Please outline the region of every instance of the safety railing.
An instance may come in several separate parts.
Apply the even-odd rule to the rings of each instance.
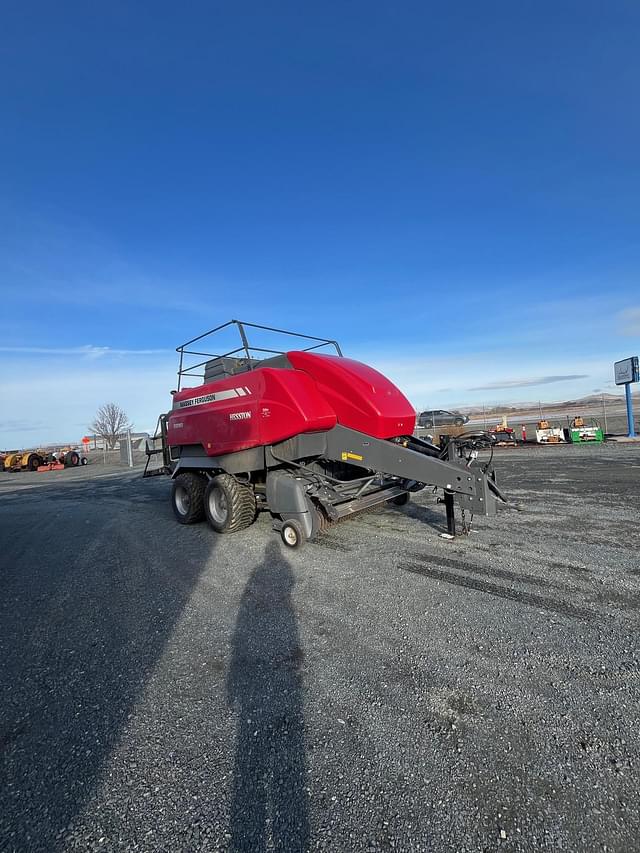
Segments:
[[[194,372],[203,368],[212,359],[221,358],[247,358],[246,370],[250,370],[259,365],[260,361],[267,356],[281,355],[294,348],[293,343],[281,349],[262,346],[252,343],[249,339],[249,334],[256,335],[259,331],[291,338],[311,342],[311,345],[297,348],[307,352],[328,347],[334,349],[338,356],[343,356],[338,341],[262,325],[232,319],[190,340],[176,348],[179,355],[178,382],[177,391],[181,389],[183,377],[204,379],[204,373]],[[224,352],[206,352],[199,346],[197,350],[190,349],[195,344],[202,341],[207,341],[215,335],[219,335],[234,326],[239,336],[240,345]],[[192,357],[201,357],[205,359],[194,364],[188,363]]]

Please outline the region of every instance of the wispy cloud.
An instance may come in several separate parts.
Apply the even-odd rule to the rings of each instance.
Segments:
[[[119,349],[106,346],[96,346],[88,344],[83,346],[62,348],[48,347],[36,347],[28,346],[24,347],[0,346],[0,352],[21,355],[45,355],[68,356],[79,356],[91,359],[97,359],[106,356],[133,356],[168,355],[173,351],[158,349]]]
[[[504,380],[488,383],[484,385],[472,387],[466,390],[473,391],[502,390],[504,389],[519,388],[551,384],[561,382],[588,378],[588,374],[569,374],[567,375],[554,375],[524,378],[520,379]]]
[[[620,311],[618,315],[620,334],[632,337],[640,337],[640,307],[628,307]]]
[[[15,432],[37,431],[42,429],[45,425],[43,421],[9,420],[0,421],[0,433]]]

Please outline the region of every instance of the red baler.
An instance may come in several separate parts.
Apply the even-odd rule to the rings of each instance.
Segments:
[[[178,347],[180,366],[172,410],[159,418],[161,448],[149,447],[145,476],[166,472],[173,478],[172,503],[177,520],[187,525],[206,518],[218,533],[232,532],[250,526],[260,509],[269,510],[286,546],[298,547],[333,521],[359,510],[388,501],[405,504],[410,494],[428,485],[443,488],[449,533],[455,532],[454,501],[467,513],[495,514],[496,497],[502,499],[492,471],[478,462],[477,449],[491,441],[485,434],[473,433],[458,437],[442,448],[414,437],[415,410],[403,394],[385,376],[365,364],[343,357],[337,342],[233,320]],[[306,347],[282,351],[249,345],[247,329],[265,331],[302,341]],[[236,326],[242,345],[221,355],[201,351],[203,340]],[[148,463],[154,454],[162,452],[163,466],[150,471]],[[184,381],[198,377],[204,382],[196,387],[182,387]],[[206,359],[193,364],[188,361],[197,356]],[[317,351],[331,347],[336,354]]]

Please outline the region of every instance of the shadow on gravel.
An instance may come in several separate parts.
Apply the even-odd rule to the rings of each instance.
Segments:
[[[290,852],[307,850],[309,830],[301,667],[305,655],[300,646],[291,594],[294,578],[288,562],[282,557],[278,542],[269,542],[263,562],[253,570],[243,593],[232,642],[232,656],[227,683],[228,695],[237,712],[233,797],[231,805],[231,850],[255,853],[272,849]]]
[[[477,578],[471,577],[467,573],[487,574],[492,577],[502,577],[505,573],[498,574],[495,570],[460,562],[457,567],[461,568],[466,574],[451,571],[438,567],[437,563],[452,565],[454,561],[446,561],[439,557],[435,558],[428,557],[421,558],[421,564],[399,562],[398,567],[408,572],[486,594],[528,605],[552,613],[583,620],[598,619],[598,615],[593,610],[575,605],[571,600],[563,600],[557,597],[548,597],[515,588],[511,586],[504,586]],[[427,565],[433,561],[434,565]]]
[[[75,816],[90,807],[95,790],[149,677],[163,654],[168,639],[213,551],[215,538],[194,527],[180,527],[172,517],[166,488],[162,493],[164,508],[137,506],[123,498],[145,490],[138,482],[130,486],[121,481],[122,500],[113,503],[59,489],[54,496],[70,500],[64,505],[52,499],[54,489],[2,508],[3,528],[12,534],[3,538],[0,565],[3,595],[0,599],[0,851],[56,851],[73,846],[92,846],[75,836]]]
[[[439,531],[447,529],[445,511],[443,506],[439,512],[427,506],[420,505],[409,501],[400,511],[404,514],[427,525]]]

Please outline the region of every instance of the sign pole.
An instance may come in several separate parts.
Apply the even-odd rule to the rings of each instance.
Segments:
[[[625,391],[628,426],[628,436],[631,438],[635,437],[635,433],[633,412],[631,388],[631,383],[625,383]]]
[[[631,384],[640,382],[640,360],[637,355],[614,363],[614,377],[616,385],[625,385],[625,391],[628,426],[628,434],[629,438],[634,438],[635,434],[632,399],[631,388]]]

